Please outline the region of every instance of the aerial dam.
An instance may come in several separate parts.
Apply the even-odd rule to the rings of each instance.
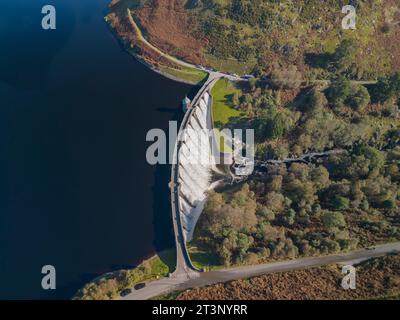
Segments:
[[[213,136],[208,133],[213,129],[212,116],[212,102],[211,89],[221,76],[219,73],[211,73],[207,81],[195,96],[187,110],[179,130],[174,152],[170,183],[171,193],[171,201],[173,221],[177,251],[177,264],[175,274],[177,276],[189,276],[194,274],[199,271],[192,265],[186,245],[187,242],[192,240],[195,227],[198,220],[203,210],[206,201],[207,191],[212,190],[212,175],[215,168],[215,160],[213,154]]]
[[[209,126],[210,94],[206,91],[203,95],[188,121],[182,135],[182,143],[178,153],[179,173],[178,181],[179,187],[179,206],[184,238],[185,242],[192,240],[194,229],[198,219],[203,209],[206,196],[205,192],[209,189],[210,185],[213,162],[208,132]]]

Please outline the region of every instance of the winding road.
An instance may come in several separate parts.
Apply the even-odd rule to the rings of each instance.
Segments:
[[[144,37],[142,32],[135,21],[133,17],[130,9],[128,7],[127,12],[128,19],[131,25],[134,29],[137,34],[139,40],[145,44],[149,48],[161,56],[182,67],[194,69],[208,73],[216,78],[220,78],[224,77],[232,81],[245,81],[241,78],[233,75],[215,71],[209,70],[205,68],[202,68],[196,65],[186,62],[168,54],[164,52],[152,44]]]
[[[379,257],[393,253],[400,253],[400,242],[377,246],[372,248],[355,251],[349,253],[299,259],[258,265],[241,267],[201,273],[196,273],[196,277],[187,280],[186,276],[166,278],[147,283],[146,287],[139,290],[132,289],[132,293],[122,298],[122,300],[146,300],[175,291],[180,291],[196,287],[200,287],[228,281],[248,278],[270,273],[283,272],[332,264],[345,264],[354,265],[371,258]]]

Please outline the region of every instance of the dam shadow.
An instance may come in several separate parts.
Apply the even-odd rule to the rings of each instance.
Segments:
[[[169,184],[171,176],[171,164],[159,164],[155,166],[154,183],[152,188],[153,194],[153,198],[154,236],[154,246],[155,250],[162,262],[168,266],[171,272],[175,271],[176,259],[176,254],[172,218],[170,193]],[[179,126],[184,114],[180,106],[176,108],[159,108],[158,112],[167,112],[173,114],[171,121],[177,121]],[[169,128],[166,131],[167,138],[169,135]],[[168,142],[167,144],[167,156],[169,153]]]
[[[155,236],[154,243],[154,247],[161,260],[169,267],[171,272],[175,271],[176,261],[176,252],[172,219],[169,183],[171,179],[171,164],[163,165],[158,164],[155,168],[153,190],[153,202],[154,232]],[[159,112],[167,112],[172,114],[172,118],[170,121],[178,121],[178,131],[184,116],[181,104],[179,106],[172,108],[163,107],[158,109]],[[201,87],[202,86],[192,86],[186,95],[192,100]],[[166,135],[169,136],[169,131],[167,128]],[[167,154],[169,154],[169,150],[167,149]]]

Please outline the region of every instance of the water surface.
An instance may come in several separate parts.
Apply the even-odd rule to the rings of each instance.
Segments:
[[[1,0],[0,5],[0,293],[0,298],[68,298],[83,284],[97,275],[126,266],[132,266],[158,249],[169,247],[172,243],[168,197],[168,166],[153,168],[147,164],[145,158],[147,131],[152,128],[167,128],[169,120],[176,119],[181,99],[191,88],[166,79],[149,70],[125,53],[104,22],[108,0],[53,0],[57,13],[57,31],[45,31],[41,29],[41,8],[48,2],[35,0]],[[40,286],[42,265],[53,264],[57,271],[57,291],[43,291]]]

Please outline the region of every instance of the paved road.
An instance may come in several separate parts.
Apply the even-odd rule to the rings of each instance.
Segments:
[[[126,300],[146,300],[170,292],[178,290],[182,290],[214,284],[234,280],[248,278],[264,274],[278,272],[282,272],[320,266],[330,264],[354,264],[371,258],[383,256],[390,253],[400,253],[400,242],[378,246],[370,250],[366,249],[360,250],[345,254],[339,254],[327,256],[307,258],[266,264],[252,266],[248,266],[203,273],[194,273],[190,278],[185,275],[181,275],[177,277],[166,278],[148,283],[145,288],[138,290],[134,290],[131,294],[121,299]]]

